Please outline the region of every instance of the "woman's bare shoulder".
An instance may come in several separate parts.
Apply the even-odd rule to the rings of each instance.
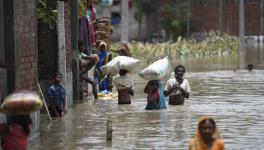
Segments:
[[[224,150],[225,149],[224,142],[222,139],[218,139],[217,138],[216,143],[220,149],[220,150]]]
[[[217,139],[216,142],[220,144],[224,144],[224,141],[221,139]]]
[[[194,143],[194,139],[190,139],[189,142],[189,149],[191,149],[193,147]]]

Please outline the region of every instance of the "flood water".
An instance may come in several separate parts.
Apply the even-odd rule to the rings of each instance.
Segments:
[[[170,106],[165,110],[148,111],[144,110],[146,103],[146,95],[142,92],[146,82],[134,75],[135,94],[130,105],[118,105],[116,100],[101,100],[93,101],[92,99],[86,100],[69,108],[66,116],[62,118],[57,118],[50,123],[46,114],[41,114],[41,119],[40,136],[30,142],[30,149],[35,150],[76,150],[99,149],[147,149],[151,150],[172,149],[176,149],[183,150],[188,149],[188,142],[194,135],[197,124],[197,119],[202,115],[210,115],[215,119],[225,143],[226,149],[231,150],[263,149],[264,145],[264,58],[263,49],[256,48],[254,45],[249,45],[246,52],[242,54],[236,54],[229,56],[182,59],[176,59],[172,65],[173,67],[180,63],[186,66],[187,71],[184,77],[189,80],[192,92],[189,99],[182,106]],[[106,143],[106,125],[107,119],[112,119],[113,135],[113,139],[111,143]],[[244,69],[247,63],[253,63],[256,69],[250,72]]]

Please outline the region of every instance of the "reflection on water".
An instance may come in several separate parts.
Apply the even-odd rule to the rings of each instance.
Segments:
[[[212,57],[207,57],[211,62],[205,64],[207,58],[202,59],[176,60],[176,63],[183,63],[187,68],[187,72],[185,76],[190,82],[192,92],[189,100],[183,106],[168,106],[168,109],[157,111],[148,111],[144,110],[146,103],[146,95],[142,92],[146,82],[140,79],[135,76],[135,96],[132,101],[132,105],[117,105],[117,100],[99,100],[95,101],[89,100],[74,106],[68,110],[68,114],[63,118],[58,118],[49,123],[47,116],[42,113],[40,136],[31,142],[30,149],[35,150],[63,150],[110,149],[182,149],[187,149],[189,139],[194,135],[198,117],[202,115],[210,115],[214,117],[219,127],[226,145],[227,149],[235,150],[248,149],[262,149],[264,146],[264,104],[263,100],[264,96],[264,70],[260,70],[256,69],[251,72],[244,70],[239,70],[238,59],[234,56],[222,57],[225,61],[221,61]],[[113,122],[113,139],[112,143],[106,143],[106,121],[110,118]],[[245,63],[254,63],[257,68],[263,68],[263,61],[257,59],[251,62],[246,56]],[[226,71],[219,71],[222,69]]]

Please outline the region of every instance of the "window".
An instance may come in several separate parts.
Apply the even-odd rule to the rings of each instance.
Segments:
[[[119,5],[121,1],[122,0],[113,0],[113,5]]]
[[[121,23],[121,16],[119,12],[112,12],[111,15],[111,23],[112,25],[116,25]]]

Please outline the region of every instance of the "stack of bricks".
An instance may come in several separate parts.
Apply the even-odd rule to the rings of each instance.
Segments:
[[[103,41],[106,42],[107,46],[107,49],[110,50],[111,48],[111,36],[110,19],[107,17],[103,17],[105,18],[97,18],[94,24],[95,28],[96,41],[96,45],[100,45],[98,44]]]

